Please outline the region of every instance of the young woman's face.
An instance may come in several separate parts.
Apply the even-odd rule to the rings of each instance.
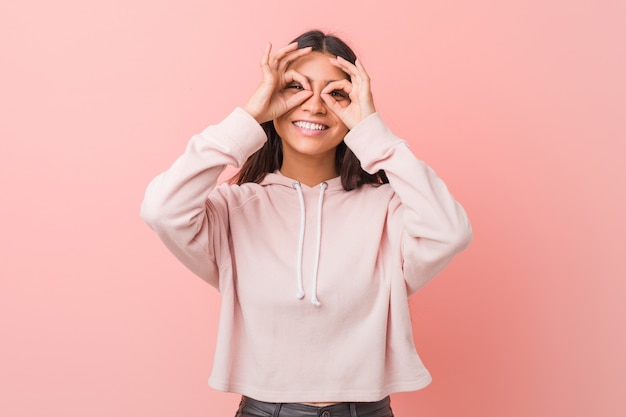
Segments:
[[[282,139],[284,158],[297,157],[334,158],[336,147],[343,139],[349,130],[342,121],[330,110],[322,99],[320,94],[329,82],[348,78],[347,74],[330,63],[329,59],[330,55],[314,52],[297,59],[288,68],[296,71],[308,79],[313,95],[306,101],[273,121],[277,132]],[[286,85],[284,95],[294,94],[305,87],[296,82]],[[348,96],[342,91],[336,91],[332,94],[340,104],[346,106],[350,103]]]

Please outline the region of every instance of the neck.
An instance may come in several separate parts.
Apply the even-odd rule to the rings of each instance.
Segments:
[[[338,173],[335,167],[334,153],[331,157],[320,158],[309,158],[287,157],[284,156],[282,165],[280,169],[282,174],[310,187],[315,186],[323,182],[336,177]]]

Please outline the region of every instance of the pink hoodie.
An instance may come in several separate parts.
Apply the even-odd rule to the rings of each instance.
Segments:
[[[192,138],[184,154],[167,170],[149,184],[142,207],[142,216],[175,256],[196,274],[219,290],[222,300],[214,365],[209,384],[216,389],[243,394],[265,402],[377,401],[390,393],[424,388],[432,379],[415,351],[407,298],[439,272],[471,241],[471,228],[463,208],[454,200],[444,184],[428,166],[414,157],[406,143],[393,135],[375,113],[367,118],[346,135],[345,142],[360,160],[364,170],[371,173],[384,169],[391,183],[379,186],[367,185],[352,191],[344,191],[339,176],[312,188],[276,173],[268,174],[261,184],[215,185],[226,164],[239,166],[267,140],[259,124],[242,109],[236,109],[229,117]]]

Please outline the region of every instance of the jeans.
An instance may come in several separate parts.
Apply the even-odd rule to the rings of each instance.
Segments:
[[[394,417],[390,405],[390,398],[388,397],[376,402],[345,402],[322,407],[296,403],[269,403],[256,400],[243,396],[235,417]]]

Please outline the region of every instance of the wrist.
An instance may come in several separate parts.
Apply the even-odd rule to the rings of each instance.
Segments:
[[[263,123],[260,116],[260,112],[256,111],[253,107],[248,104],[245,105],[241,107],[244,111],[245,111],[260,124]]]

